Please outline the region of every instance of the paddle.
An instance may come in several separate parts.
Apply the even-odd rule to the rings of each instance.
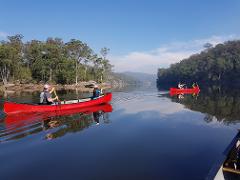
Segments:
[[[56,92],[55,88],[54,87],[53,92],[55,96],[56,99],[57,97],[57,101],[60,102],[60,101]]]

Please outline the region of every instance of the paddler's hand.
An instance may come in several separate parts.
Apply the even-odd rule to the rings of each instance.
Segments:
[[[50,92],[51,93],[55,91],[55,88],[53,87]]]

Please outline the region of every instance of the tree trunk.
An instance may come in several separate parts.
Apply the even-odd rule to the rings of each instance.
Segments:
[[[85,71],[84,78],[85,82],[87,79],[87,67],[85,67]]]
[[[1,75],[1,77],[4,85],[6,85],[8,82],[8,80],[10,72],[8,68],[6,66],[6,65],[0,69],[1,73],[0,71]]]
[[[52,68],[50,68],[50,72],[49,81],[52,82]]]
[[[78,83],[78,62],[76,60],[76,65],[75,70],[76,68],[75,80],[76,86]]]

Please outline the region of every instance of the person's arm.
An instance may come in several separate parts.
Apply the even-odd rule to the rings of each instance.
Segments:
[[[55,92],[56,97],[55,98],[51,98],[52,100],[52,102],[56,100],[58,100],[58,97]],[[51,93],[55,91],[55,88],[53,87],[50,92]]]
[[[53,101],[58,100],[58,96],[54,97],[56,98],[52,98]]]
[[[50,102],[53,102],[58,99],[58,96],[54,97],[56,98],[48,98],[49,103]]]
[[[53,87],[49,93],[50,93],[54,92],[55,88]]]
[[[52,98],[50,93],[51,92],[47,93],[47,98],[48,102],[53,102],[58,99],[58,96],[57,96],[54,98]]]

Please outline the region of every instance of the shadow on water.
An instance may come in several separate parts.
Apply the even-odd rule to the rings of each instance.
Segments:
[[[39,133],[43,131],[45,135],[44,139],[50,140],[56,138],[61,137],[69,133],[73,133],[81,131],[93,125],[98,125],[100,122],[105,123],[109,123],[110,121],[108,118],[108,112],[112,112],[112,106],[109,104],[105,104],[103,105],[93,106],[88,108],[68,110],[68,111],[53,112],[34,114],[33,113],[29,114],[20,114],[9,116],[4,117],[0,119],[0,142],[4,142],[12,140],[16,140],[35,134]]]

